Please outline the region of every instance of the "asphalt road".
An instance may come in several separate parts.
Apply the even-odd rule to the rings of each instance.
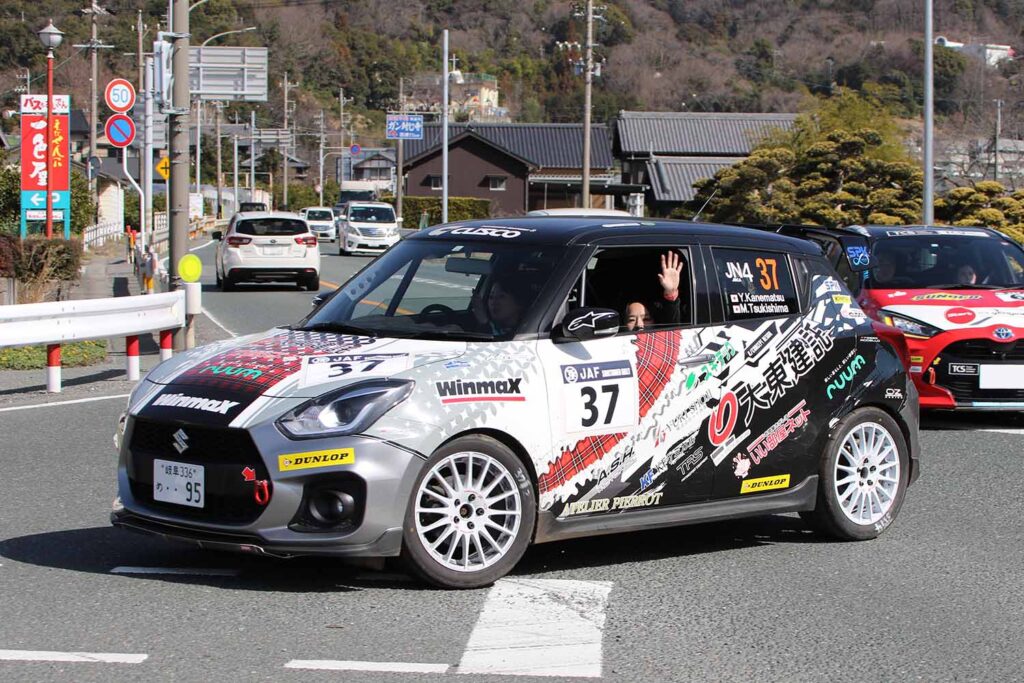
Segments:
[[[602,681],[777,680],[794,681],[1019,680],[1024,647],[1024,605],[1019,597],[1023,560],[1024,420],[1002,416],[925,420],[923,476],[910,490],[900,516],[881,538],[867,543],[836,543],[818,539],[793,515],[580,540],[532,547],[512,576],[491,589],[454,593],[425,589],[389,567],[382,572],[321,559],[279,561],[199,551],[110,528],[107,516],[115,489],[114,429],[124,398],[0,412],[0,502],[0,681],[455,681],[489,605],[487,597],[504,586],[597,586],[610,588],[595,623],[604,623],[597,646]],[[224,325],[238,334],[297,319],[308,309],[310,294],[285,287],[262,287],[228,294],[209,293],[205,306]],[[334,660],[431,665],[448,673],[378,673],[285,668],[295,660]],[[36,652],[132,654],[139,663],[21,661]],[[570,637],[568,625],[585,610],[570,604],[541,628],[553,643]],[[367,260],[324,256],[323,279],[339,282]],[[523,676],[474,676],[472,680],[521,681]],[[139,574],[136,567],[191,573]],[[197,251],[209,262],[213,247]]]

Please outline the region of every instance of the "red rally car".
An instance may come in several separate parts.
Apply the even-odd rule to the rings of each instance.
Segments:
[[[832,258],[862,308],[870,316],[905,333],[909,370],[920,394],[920,407],[927,409],[988,410],[1024,410],[1024,249],[1005,235],[993,229],[978,227],[887,226],[853,226],[839,229],[805,228],[779,229],[818,242]]]

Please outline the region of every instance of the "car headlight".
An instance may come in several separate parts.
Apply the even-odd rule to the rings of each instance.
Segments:
[[[883,312],[883,322],[899,329],[909,336],[923,338],[929,338],[942,331],[935,327],[908,317],[903,316],[890,313]]]
[[[277,425],[289,437],[299,439],[339,436],[363,432],[387,412],[410,395],[415,385],[412,380],[371,380],[349,386],[306,402],[286,414],[277,420]]]

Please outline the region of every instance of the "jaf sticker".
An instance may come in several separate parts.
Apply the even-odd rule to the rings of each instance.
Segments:
[[[560,367],[565,395],[565,405],[566,433],[571,434],[612,432],[635,426],[637,418],[637,391],[632,368],[628,360],[611,361],[564,365]]]
[[[365,377],[388,376],[407,370],[411,367],[411,357],[407,354],[348,354],[311,356],[304,359],[302,386],[309,386],[322,384],[336,380],[354,377]]]

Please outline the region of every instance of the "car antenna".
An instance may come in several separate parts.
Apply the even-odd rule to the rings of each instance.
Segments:
[[[691,218],[691,222],[696,222],[708,204],[714,197],[717,193],[719,188],[717,186],[712,193],[700,208],[696,214]]]

